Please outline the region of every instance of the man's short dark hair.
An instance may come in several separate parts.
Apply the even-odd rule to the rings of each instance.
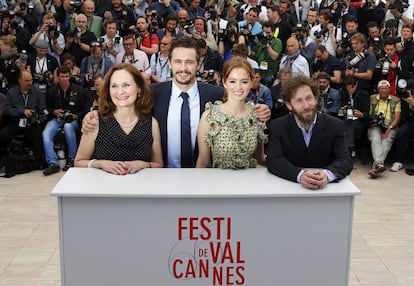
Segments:
[[[274,24],[270,21],[265,21],[262,23],[262,27],[269,27],[273,30],[271,31],[274,31]]]
[[[315,82],[311,79],[310,78],[303,75],[298,75],[300,76],[294,76],[288,79],[283,83],[280,95],[283,98],[284,102],[289,103],[291,102],[292,95],[297,92],[298,89],[303,86],[308,86],[311,88],[312,92],[316,99],[319,95],[319,89]]]
[[[321,16],[326,20],[329,22],[332,22],[333,16],[330,10],[329,9],[325,9],[320,12],[320,16]]]
[[[57,75],[59,76],[61,74],[70,74],[71,72],[70,68],[66,66],[60,66],[57,70]]]
[[[168,59],[171,60],[172,52],[173,54],[174,49],[179,48],[183,48],[194,49],[196,52],[197,61],[199,61],[201,56],[198,48],[197,41],[191,37],[189,36],[182,36],[172,42],[169,52]]]
[[[353,86],[357,84],[357,81],[354,75],[350,74],[346,75],[345,75],[343,79],[343,86],[345,87],[349,85],[352,85]]]

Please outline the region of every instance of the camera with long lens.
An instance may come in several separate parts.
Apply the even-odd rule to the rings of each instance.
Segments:
[[[53,34],[53,39],[57,39],[58,38],[60,33],[60,29],[59,26],[55,25],[48,25],[48,30],[49,36],[51,32],[55,32]]]
[[[365,57],[366,56],[364,52],[360,52],[360,53],[355,55],[352,59],[349,57],[348,56],[345,60],[345,64],[347,68],[347,69],[351,69],[357,66]]]
[[[396,90],[396,95],[401,98],[407,98],[411,96],[411,92],[407,89],[408,85],[407,80],[403,79],[399,79],[397,83]]]
[[[383,32],[383,38],[387,38],[391,36],[392,35],[392,31],[388,28],[385,28]]]
[[[329,30],[329,29],[326,25],[325,27],[321,27],[323,28],[319,31],[315,31],[314,34],[315,38],[318,39],[325,36],[325,35]]]
[[[389,9],[394,10],[396,10],[400,12],[401,13],[403,13],[409,6],[408,0],[393,0],[390,2]]]
[[[383,113],[379,113],[378,115],[373,115],[369,117],[369,123],[371,127],[373,127],[377,126],[384,132],[388,129],[389,125],[390,124],[385,122],[385,118]]]
[[[213,69],[209,69],[207,72],[207,76],[205,81],[209,84],[216,85],[216,81],[214,79],[214,71]]]
[[[226,29],[220,29],[219,32],[219,40],[222,41],[227,41],[231,43],[235,42],[236,40],[235,36],[236,34],[235,30],[232,28],[230,27]]]
[[[267,35],[267,33],[263,32],[256,35],[256,36],[258,40],[261,44],[267,46],[265,45],[270,44],[273,39],[273,36],[271,35]]]
[[[251,35],[251,31],[247,25],[243,26],[241,26],[240,29],[240,33],[245,36],[247,37]]]
[[[354,118],[353,114],[353,110],[352,106],[346,105],[344,106],[342,106],[338,111],[338,117],[345,119],[348,121],[352,121]]]
[[[384,58],[379,61],[382,62],[382,66],[381,73],[383,76],[388,75],[390,68],[390,63],[392,62],[391,59],[390,60],[388,56],[385,56]]]
[[[22,50],[22,51],[19,56],[19,59],[18,60],[22,62],[23,62],[27,61],[28,57],[27,51],[26,50]]]
[[[184,26],[184,28],[186,32],[187,33],[192,35],[196,34],[196,29],[195,31],[194,23],[190,20],[186,20],[186,22]]]
[[[81,8],[82,2],[78,0],[72,0],[68,3],[70,3],[69,12],[69,13],[73,14],[71,13],[75,13],[77,14],[81,13]]]
[[[43,82],[46,83],[47,86],[50,87],[53,85],[52,81],[51,77],[52,79],[52,73],[49,71],[47,71],[43,73]]]
[[[377,54],[382,52],[381,39],[378,37],[374,37],[373,40],[373,47],[372,45],[374,53]]]
[[[79,27],[75,27],[74,29],[69,31],[66,36],[67,37],[73,37],[80,38],[81,36],[81,32]]]

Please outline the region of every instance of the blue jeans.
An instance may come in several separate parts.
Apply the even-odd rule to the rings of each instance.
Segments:
[[[64,123],[66,122],[55,118],[48,122],[42,134],[45,154],[46,159],[47,163],[53,163],[58,164],[58,158],[56,153],[54,149],[54,138],[59,128],[63,127],[64,132],[68,150],[68,154],[69,160],[74,160],[77,150],[77,142],[76,133],[78,129],[78,121],[74,120],[70,123]]]

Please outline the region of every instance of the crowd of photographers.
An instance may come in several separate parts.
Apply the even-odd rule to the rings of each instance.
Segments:
[[[413,42],[414,4],[405,0],[322,1],[308,0],[244,0],[181,0],[134,0],[76,1],[70,0],[16,0],[12,3],[0,1],[1,22],[0,41],[0,152],[5,152],[12,139],[26,128],[37,129],[37,135],[30,134],[36,146],[44,145],[39,158],[39,168],[58,160],[54,137],[61,129],[65,135],[67,160],[64,170],[73,166],[80,121],[83,115],[96,105],[99,87],[103,76],[114,63],[123,62],[130,63],[143,73],[149,83],[171,80],[171,71],[167,63],[169,46],[174,39],[185,36],[197,38],[202,57],[196,79],[220,86],[223,63],[233,56],[245,56],[255,70],[255,82],[249,99],[270,105],[273,118],[288,113],[279,94],[284,78],[300,74],[311,77],[318,83],[320,90],[318,110],[339,118],[346,124],[350,156],[356,156],[359,150],[364,154],[364,143],[369,140],[374,161],[370,174],[374,178],[385,169],[384,162],[392,146],[396,145],[392,171],[401,170],[408,150],[408,142],[414,138],[414,100],[411,94],[414,82],[414,46]],[[47,160],[40,161],[44,153]]]

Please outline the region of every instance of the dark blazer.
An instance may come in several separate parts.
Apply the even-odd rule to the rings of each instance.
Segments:
[[[353,167],[352,161],[346,146],[345,129],[343,122],[338,119],[326,114],[318,113],[312,136],[308,148],[306,145],[302,133],[295,120],[293,113],[273,120],[270,125],[269,140],[267,148],[267,166],[269,171],[278,176],[291,181],[297,182],[297,176],[302,169],[307,168],[321,168],[330,170],[339,181],[350,173]]]
[[[51,72],[53,75],[54,70],[59,67],[59,64],[56,58],[53,56],[49,54],[47,54],[46,57],[47,71]],[[30,65],[32,75],[36,74],[35,73],[36,67],[36,53],[32,53],[28,55],[27,64],[29,67]]]
[[[84,103],[86,95],[85,89],[79,85],[75,84],[71,82],[68,91],[69,97],[64,99],[63,92],[57,84],[48,89],[46,96],[46,103],[49,114],[48,121],[56,117],[53,113],[53,110],[58,109],[69,110],[71,114],[75,114],[79,117],[78,122],[81,122],[84,114]]]
[[[153,97],[154,103],[153,116],[158,120],[160,129],[161,137],[162,150],[163,154],[164,166],[167,166],[167,160],[168,156],[167,151],[167,142],[168,138],[167,129],[167,119],[168,111],[172,88],[172,81],[165,82],[157,83],[151,85],[151,93]],[[204,112],[206,103],[209,102],[213,102],[217,100],[221,100],[224,92],[224,89],[210,84],[198,83],[198,87],[200,98],[200,115]],[[197,158],[198,154],[197,149],[196,147],[194,158]]]

